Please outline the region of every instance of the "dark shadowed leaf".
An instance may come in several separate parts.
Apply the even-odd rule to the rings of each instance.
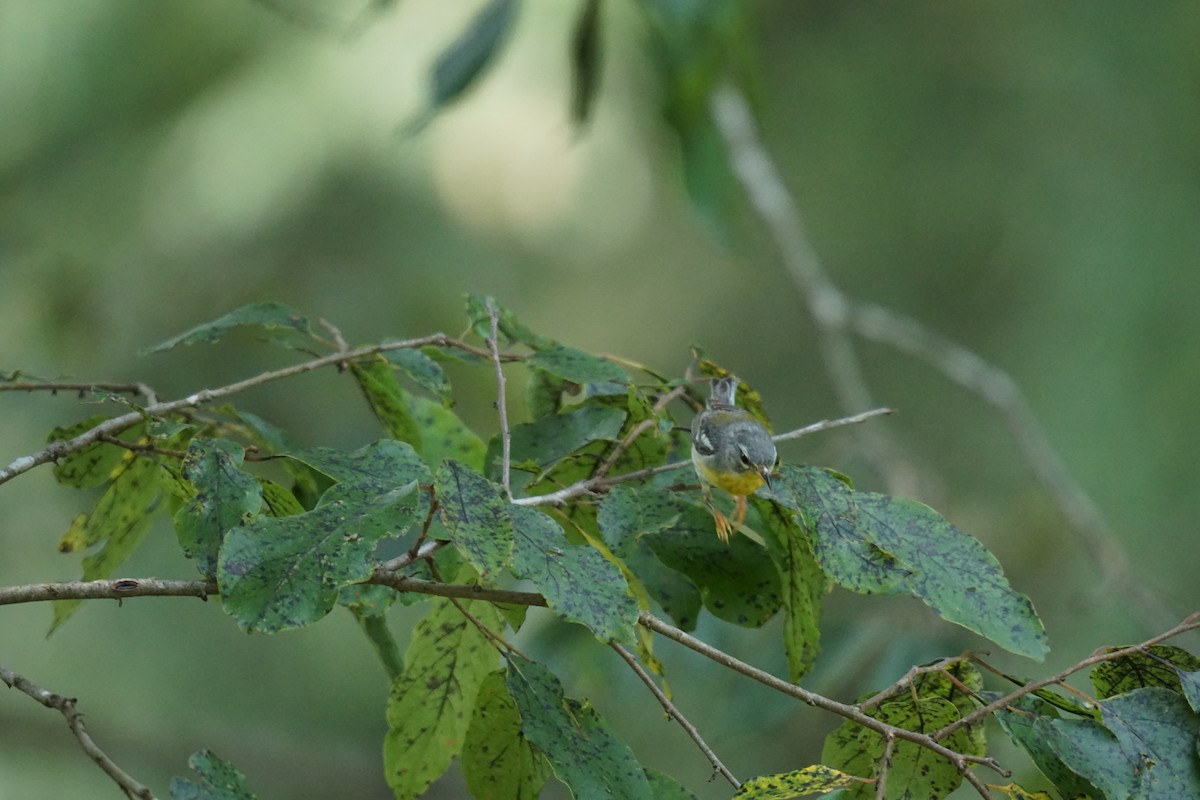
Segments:
[[[497,53],[509,33],[516,9],[515,0],[490,0],[449,47],[438,58],[432,71],[428,106],[418,119],[406,126],[405,133],[412,135],[423,128],[437,112],[454,101],[476,81]]]
[[[782,603],[781,586],[779,572],[760,546],[743,536],[736,536],[727,544],[720,541],[715,533],[712,516],[707,509],[692,505],[685,508],[678,521],[668,529],[644,537],[651,548],[665,565],[685,575],[700,588],[705,607],[717,617],[736,624],[751,627],[761,626],[778,611]]]
[[[582,125],[587,122],[594,104],[602,70],[600,31],[600,15],[602,0],[586,0],[577,18],[572,38],[570,51],[572,73],[571,116],[574,123]]]

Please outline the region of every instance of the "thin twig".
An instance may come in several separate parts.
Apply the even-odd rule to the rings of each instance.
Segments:
[[[610,477],[599,477],[594,475],[558,490],[546,494],[513,499],[514,504],[531,506],[550,505],[559,506],[574,498],[603,491],[619,483],[647,478],[662,473],[690,466],[691,460],[683,460],[675,462],[642,469]],[[875,417],[893,413],[891,409],[879,408],[849,417],[833,420],[824,420],[798,429],[774,436],[772,441],[786,441],[841,426],[860,423]]]
[[[876,783],[875,800],[886,800],[887,777],[891,769],[896,740],[894,735],[884,735],[884,741],[885,745],[883,754],[880,759],[876,777]]]
[[[839,702],[802,688],[746,663],[663,621],[648,612],[642,611],[639,617],[640,624],[675,641],[728,668],[738,672],[784,694],[857,723],[882,735],[890,734],[897,738],[913,742],[947,759],[970,784],[985,798],[989,797],[986,786],[969,768],[974,764],[986,766],[1004,777],[1011,777],[1011,772],[1002,768],[994,758],[959,753],[941,744],[932,736],[914,732],[882,722],[864,713],[854,706]]]
[[[671,402],[686,392],[687,386],[678,386],[659,397],[653,408],[653,414],[635,425],[617,445],[593,473],[592,479],[604,479],[617,460],[624,454],[638,437],[646,431],[658,424],[658,414]]]
[[[653,678],[632,653],[616,642],[611,642],[611,646],[626,662],[659,702],[668,716],[679,724],[707,758],[715,771],[721,775],[737,790],[742,785],[731,772],[721,761],[696,728],[678,709],[655,682]]]
[[[96,382],[88,383],[45,381],[14,381],[10,382],[0,379],[0,391],[22,391],[26,392],[45,391],[55,394],[62,392],[76,392],[81,398],[88,392],[106,392],[116,394],[135,394],[144,397],[148,403],[156,403],[156,393],[145,383],[116,383]]]
[[[500,359],[498,339],[499,331],[499,313],[493,301],[489,298],[486,303],[490,324],[490,333],[487,343],[495,369],[497,385],[497,399],[496,406],[500,422],[502,453],[501,476],[502,487],[508,500],[513,501],[511,485],[511,442],[506,405],[506,380]]]
[[[53,442],[38,452],[18,458],[0,470],[0,485],[40,465],[58,460],[68,454],[94,443],[107,434],[114,434],[144,419],[145,415],[158,416],[203,405],[266,383],[298,375],[318,369],[392,350],[417,348],[432,345],[456,348],[476,355],[492,357],[492,353],[440,333],[423,337],[372,345],[320,357],[279,369],[265,372],[237,382],[213,389],[206,389],[172,401],[151,403],[139,410],[111,418],[72,438]],[[520,360],[521,356],[500,353],[500,361]]]
[[[973,724],[999,709],[1004,707],[1027,695],[1054,684],[1061,684],[1071,675],[1093,665],[1142,651],[1142,649],[1189,631],[1200,629],[1200,612],[1194,612],[1178,625],[1139,644],[1107,652],[1099,652],[1052,676],[1029,683],[992,702],[982,706],[969,714],[946,726],[933,735],[934,739],[941,740],[960,728]]]
[[[46,707],[60,712],[85,753],[112,779],[130,800],[156,800],[153,792],[123,770],[105,754],[86,731],[82,716],[76,706],[77,701],[42,688],[0,664],[0,681],[24,693]]]
[[[867,711],[912,684],[915,678],[920,675],[935,672],[943,672],[947,666],[965,660],[961,655],[956,657],[944,658],[930,664],[912,667],[896,682],[867,699],[856,704],[860,710]]]

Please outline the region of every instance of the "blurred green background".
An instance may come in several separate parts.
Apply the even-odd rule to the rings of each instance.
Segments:
[[[681,375],[694,343],[760,390],[780,431],[859,409],[840,410],[816,350],[814,328],[765,231],[737,196],[723,235],[694,216],[682,187],[678,149],[661,119],[652,45],[637,4],[615,0],[604,7],[604,77],[592,124],[577,131],[568,118],[567,40],[579,3],[527,0],[494,71],[416,137],[396,135],[424,106],[429,65],[471,18],[479,3],[282,0],[0,0],[0,368],[45,378],[149,382],[166,398],[247,376],[291,358],[245,337],[147,358],[138,350],[246,302],[274,299],[335,323],[352,343],[462,329],[464,292],[490,292],[535,329],[585,349],[621,355]],[[826,270],[846,292],[914,316],[1013,374],[1067,465],[1115,529],[1138,582],[1151,586],[1179,618],[1200,605],[1195,399],[1200,393],[1200,7],[1193,2],[1060,4],[780,1],[751,4],[764,134],[794,193]],[[80,702],[93,735],[115,760],[163,796],[191,752],[208,746],[240,767],[263,798],[388,798],[380,758],[387,680],[347,613],[279,637],[243,636],[215,603],[167,599],[91,604],[48,640],[48,606],[0,608],[0,663]],[[1023,463],[997,417],[930,367],[877,343],[861,346],[875,400],[901,412],[880,422],[922,469],[921,497],[991,548],[1045,619],[1054,651],[1044,666],[992,654],[995,662],[1032,677],[1157,631],[1124,592],[1095,595],[1095,563]],[[811,764],[835,721],[661,643],[678,703],[739,778]],[[909,665],[983,644],[910,601],[837,593],[829,596],[823,657],[806,685],[844,700],[897,678]],[[529,649],[556,667],[574,696],[589,696],[647,763],[673,774],[703,798],[728,796],[700,756],[614,658],[580,632],[550,625],[525,636]],[[58,716],[16,693],[0,693],[0,799],[117,797],[117,790],[81,753]],[[58,538],[91,498],[56,486],[43,468],[0,488],[0,584],[76,578],[79,558],[55,553]],[[349,379],[329,372],[247,394],[239,402],[297,433],[308,445],[357,446],[380,435]],[[98,411],[71,398],[0,393],[0,463],[39,449],[49,429]],[[849,434],[839,431],[785,445],[784,459],[832,465],[879,489]],[[757,632],[705,623],[701,635],[761,666],[785,673],[776,622]],[[193,577],[163,523],[123,574]],[[491,383],[474,373],[459,376],[460,410],[486,437],[495,431]],[[430,797],[463,796],[452,775]],[[402,634],[412,614],[398,610],[394,628]]]

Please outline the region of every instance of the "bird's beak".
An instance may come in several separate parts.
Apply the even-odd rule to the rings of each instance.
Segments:
[[[768,488],[773,490],[771,479],[771,466],[763,466],[760,473],[763,477],[764,481]]]

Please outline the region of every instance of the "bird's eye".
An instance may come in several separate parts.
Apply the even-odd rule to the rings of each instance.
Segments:
[[[748,467],[751,466],[751,461],[746,451],[742,450],[740,454],[740,460],[742,464]]]

